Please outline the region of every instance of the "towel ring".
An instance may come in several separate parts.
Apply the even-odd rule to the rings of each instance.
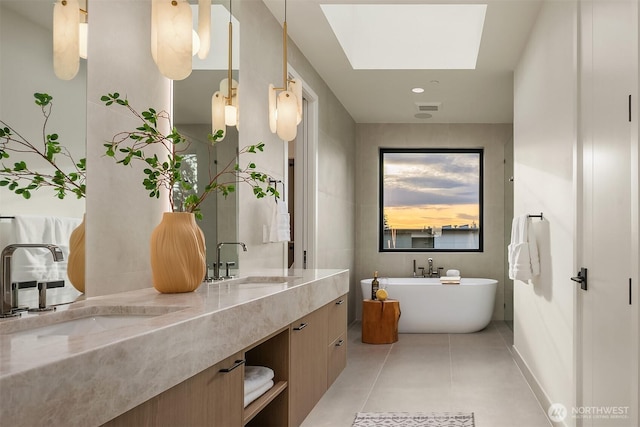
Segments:
[[[284,184],[282,180],[277,180],[270,178],[269,178],[268,182],[270,186],[271,185],[273,184],[277,192],[277,187],[279,183],[282,184],[282,200],[285,201],[286,201],[285,197]],[[276,204],[277,202],[277,197],[276,199]]]

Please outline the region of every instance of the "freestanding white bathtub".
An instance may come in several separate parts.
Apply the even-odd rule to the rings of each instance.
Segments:
[[[497,281],[492,279],[474,278],[462,278],[460,285],[442,285],[439,278],[388,278],[386,289],[390,299],[399,300],[401,313],[398,328],[399,333],[469,333],[481,330],[487,326],[491,320],[493,313]],[[365,279],[360,281],[364,298],[370,298],[371,292],[371,279]]]

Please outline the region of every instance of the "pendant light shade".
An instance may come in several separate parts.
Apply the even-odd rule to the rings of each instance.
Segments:
[[[233,105],[225,105],[225,125],[228,126],[236,126],[237,122],[237,108]]]
[[[76,76],[79,69],[79,51],[80,53],[79,40],[80,8],[77,0],[59,0],[54,4],[53,23],[53,60],[54,72],[57,77],[63,80],[69,80]]]
[[[208,55],[210,50],[211,28],[211,0],[199,0],[198,7],[198,33],[200,44],[198,51],[198,57],[201,59],[205,59]]]
[[[228,83],[230,79],[226,78],[220,81],[220,94],[226,94],[225,103],[225,124],[228,126],[237,126],[238,118],[238,98],[239,100],[238,91],[238,83],[235,79],[231,79],[231,91]]]
[[[286,141],[291,141],[296,138],[297,130],[297,126],[302,120],[302,84],[293,79],[289,79],[287,69],[288,64],[287,59],[287,41],[286,0],[285,1],[285,16],[283,24],[283,87],[277,88],[272,84],[269,85],[269,124],[271,132],[276,134],[282,139]]]
[[[277,119],[276,117],[277,134],[283,141],[290,141],[296,138],[297,130],[297,117],[298,113],[297,106],[297,101],[293,92],[287,91],[283,91],[278,94],[277,101]]]
[[[88,54],[88,48],[87,44],[88,38],[88,22],[81,22],[79,25],[79,57],[87,60]]]
[[[297,106],[297,113],[296,124],[300,123],[302,119],[302,85],[296,80],[289,80],[289,89],[294,95],[296,100]]]
[[[191,75],[192,65],[192,16],[190,4],[185,0],[152,0],[152,19],[155,18],[155,23],[152,23],[152,55],[154,50],[153,43],[155,32],[155,59],[161,73],[168,78],[175,80],[181,80]]]
[[[226,134],[225,117],[225,96],[220,92],[218,91],[213,94],[212,99],[212,133],[215,134],[219,130],[223,131],[222,137],[217,140],[221,142]]]

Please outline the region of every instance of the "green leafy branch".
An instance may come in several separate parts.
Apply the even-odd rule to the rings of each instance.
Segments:
[[[11,126],[2,120],[0,130],[0,187],[5,187],[29,200],[32,191],[45,187],[52,187],[57,197],[62,200],[69,192],[75,194],[78,199],[85,198],[86,158],[75,161],[68,150],[59,140],[59,135],[55,133],[47,134],[47,125],[53,106],[53,97],[45,93],[34,93],[35,105],[40,106],[44,119],[42,129],[42,147],[39,148],[24,137]],[[54,168],[52,172],[37,171],[30,168],[25,160],[16,161],[11,165],[5,164],[5,160],[10,159],[12,153],[28,153],[44,160]],[[65,171],[58,164],[58,155],[67,158],[73,166],[71,171]]]
[[[202,218],[200,206],[210,193],[219,192],[225,197],[236,190],[237,183],[245,183],[251,186],[256,197],[262,198],[268,195],[279,197],[277,190],[269,184],[269,176],[257,170],[254,162],[242,168],[233,158],[219,173],[209,175],[209,182],[200,193],[196,193],[193,183],[182,173],[181,168],[184,157],[181,153],[189,146],[189,141],[179,133],[177,129],[171,126],[171,119],[166,111],[159,112],[152,108],[139,112],[130,105],[127,99],[121,98],[119,93],[115,92],[100,97],[106,106],[117,105],[124,107],[139,119],[141,124],[132,131],[125,131],[117,133],[110,142],[104,144],[106,156],[113,158],[116,162],[125,166],[137,161],[145,163],[143,185],[151,197],[159,198],[163,188],[167,191],[172,210],[194,213],[198,219]],[[242,148],[238,154],[263,152],[264,142]],[[160,144],[165,154],[146,155],[145,149]],[[213,146],[223,135],[223,131],[219,130],[207,137]],[[176,188],[189,195],[176,202],[174,195]],[[158,129],[165,121],[171,131],[165,135]],[[185,148],[179,149],[183,143]]]

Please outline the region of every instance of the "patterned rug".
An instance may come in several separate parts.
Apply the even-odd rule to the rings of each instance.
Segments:
[[[357,414],[352,427],[385,427],[389,426],[396,427],[474,427],[474,413],[419,413],[397,412],[362,412]]]

